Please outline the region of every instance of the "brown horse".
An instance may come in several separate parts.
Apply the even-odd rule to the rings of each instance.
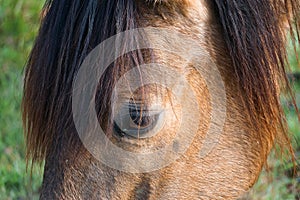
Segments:
[[[141,0],[111,0],[107,1],[95,0],[84,1],[74,0],[53,0],[47,2],[44,8],[45,14],[41,23],[41,27],[26,68],[23,103],[23,114],[27,143],[27,157],[35,162],[46,160],[41,195],[41,199],[231,199],[238,198],[250,189],[256,181],[271,149],[276,141],[288,148],[293,158],[293,153],[287,133],[285,120],[279,100],[280,89],[289,90],[285,69],[288,64],[286,54],[286,33],[289,29],[293,39],[299,38],[299,24],[300,2],[296,0]],[[97,119],[110,143],[128,152],[134,152],[137,158],[132,159],[119,154],[109,154],[106,147],[101,146],[101,154],[106,151],[105,158],[99,158],[83,140],[74,118],[78,117],[74,110],[77,106],[85,119],[85,113],[80,103],[74,105],[74,92],[77,88],[75,78],[83,67],[92,50],[109,38],[125,31],[118,49],[120,54],[107,68],[97,82],[97,88],[92,105],[97,114]],[[128,80],[136,80],[142,83],[155,71],[143,72],[143,66],[154,62],[162,63],[166,72],[165,80],[175,81],[173,86],[162,87],[157,84],[143,84],[129,93],[115,92],[116,83],[136,65],[139,73],[128,75]],[[155,166],[158,157],[147,156],[140,159],[146,153],[161,149],[169,145],[174,152],[181,152],[178,157],[162,167]],[[151,47],[130,48],[136,40],[142,40],[131,29],[152,27],[169,31],[142,38]],[[222,130],[215,143],[208,146],[205,142],[211,127],[218,127]],[[129,112],[129,116],[117,114],[123,109],[114,105],[114,95],[129,99],[122,101]],[[155,42],[169,46],[170,51],[155,48]],[[181,153],[182,140],[191,139],[186,149]],[[205,146],[212,147],[202,156],[198,155]],[[170,90],[182,85],[181,92],[175,94]],[[88,81],[78,85],[83,90],[88,87]],[[186,84],[176,82],[178,77],[184,77]],[[176,133],[181,126],[183,132],[177,139]],[[146,136],[160,125],[155,135]],[[121,84],[121,89],[130,88],[129,84]],[[85,71],[92,77],[95,69]],[[183,36],[174,39],[172,32]],[[223,88],[225,92],[225,98],[221,98]],[[122,124],[115,123],[118,116]],[[197,52],[197,46],[205,53]],[[187,58],[186,52],[190,52],[191,58]],[[126,159],[131,160],[133,165],[128,164]],[[113,50],[119,43],[110,46]],[[223,103],[227,109],[219,108]],[[107,56],[99,58],[105,60]]]

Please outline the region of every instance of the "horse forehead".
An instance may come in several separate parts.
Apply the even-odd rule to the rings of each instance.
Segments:
[[[152,2],[157,5],[164,3],[164,4],[168,4],[170,6],[180,5],[185,6],[189,6],[197,4],[200,4],[198,5],[205,3],[206,0],[147,0],[151,2]]]
[[[175,10],[177,9],[173,9],[176,8],[178,9],[176,10],[181,10],[183,14],[184,13],[186,12],[187,15],[191,14],[190,17],[195,17],[194,15],[198,13],[201,18],[203,19],[207,19],[209,11],[208,10],[209,5],[209,1],[205,0],[151,0],[156,6],[167,5],[164,7]],[[193,9],[194,12],[190,13]]]
[[[206,34],[210,34],[209,27],[211,26],[213,13],[211,11],[210,2],[206,0],[151,0],[148,2],[153,2],[156,7],[162,7],[156,10],[164,17],[164,12],[175,12],[173,16],[177,22],[168,24],[168,20],[174,20],[167,18],[157,18],[157,16],[149,10],[150,14],[142,15],[146,17],[141,21],[144,22],[148,20],[147,25],[162,28],[167,28],[169,31],[162,31],[161,34],[149,34],[151,30],[147,32],[147,41],[154,47],[159,47],[165,44],[167,49],[172,51],[164,51],[164,48],[160,49],[161,48],[156,49],[152,52],[155,56],[155,64],[160,63],[161,65],[156,65],[161,68],[165,68],[163,78],[156,78],[156,83],[164,83],[166,82],[165,78],[172,74],[176,73],[180,74],[180,77],[175,77],[171,88],[174,89],[174,88],[178,89],[179,84],[181,87],[181,79],[191,73],[191,66],[193,69],[195,62],[199,65],[199,60],[194,60],[195,56],[203,62],[207,62],[211,59],[209,51],[211,45]],[[157,85],[153,87],[143,87],[144,90],[137,90],[137,96],[142,95],[145,89],[150,97],[153,94],[160,95],[166,91],[160,87],[158,90]],[[126,88],[125,93],[121,90],[118,91],[121,96],[126,100],[131,94],[127,92],[127,84],[123,84],[121,88]],[[144,82],[147,77],[153,77],[152,71],[144,70],[151,74],[143,74],[142,72]],[[170,39],[170,33],[174,33],[174,35],[179,36],[175,39]],[[154,95],[155,98],[151,98],[148,100],[157,100],[157,96]],[[181,15],[181,13],[185,13],[187,15]],[[198,84],[201,80],[196,80]],[[148,7],[146,5],[146,13]],[[181,12],[177,10],[181,8]],[[139,76],[131,76],[135,78]],[[173,9],[175,7],[178,9]]]
[[[148,26],[161,27],[170,29],[171,32],[180,33],[184,35],[184,38],[189,38],[188,42],[189,41],[193,41],[192,44],[182,44],[179,49],[187,49],[196,45],[200,45],[203,47],[207,47],[209,38],[211,38],[206,36],[213,32],[218,32],[213,34],[219,34],[219,31],[214,29],[215,25],[219,26],[218,20],[217,20],[213,11],[213,6],[211,1],[203,0],[164,0],[156,1],[152,0],[152,2],[156,2],[154,12],[146,6],[142,5],[143,8],[142,11],[148,14],[142,14],[142,24],[147,27]],[[165,40],[164,34],[159,34],[159,38],[157,34],[153,38],[149,39],[150,43],[153,43],[153,41]],[[185,41],[181,38],[178,40],[169,40],[171,45],[178,45],[178,41]]]

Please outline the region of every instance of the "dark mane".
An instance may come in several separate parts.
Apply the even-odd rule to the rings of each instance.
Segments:
[[[73,80],[80,65],[91,50],[104,40],[117,33],[137,27],[138,11],[134,0],[114,0],[104,1],[94,0],[86,1],[48,0],[45,5],[46,14],[42,21],[40,30],[26,67],[23,102],[23,117],[27,146],[27,157],[35,161],[43,160],[51,148],[55,148],[57,142],[66,130],[73,126],[71,96]],[[296,0],[214,0],[215,11],[223,30],[223,34],[232,60],[235,73],[241,88],[240,92],[243,97],[245,106],[248,110],[248,115],[255,128],[266,130],[266,134],[260,137],[278,137],[277,133],[283,133],[285,141],[289,141],[286,132],[286,125],[278,94],[279,85],[290,92],[285,68],[288,64],[287,60],[285,42],[285,28],[287,23],[291,30],[296,30],[296,35],[291,31],[293,38],[299,37],[299,24],[300,2]],[[103,91],[103,98],[113,83],[114,77],[106,77],[104,86],[100,86],[100,91]],[[141,52],[133,52],[130,56],[137,59]],[[98,104],[100,113],[104,108]]]
[[[73,80],[80,65],[89,52],[104,40],[117,33],[134,28],[136,28],[135,19],[135,4],[131,1],[121,1],[117,0],[103,1],[94,0],[90,1],[69,1],[65,0],[53,1],[48,0],[43,8],[48,12],[42,21],[38,36],[28,61],[25,73],[24,93],[22,107],[23,105],[23,120],[26,132],[27,152],[27,157],[37,161],[42,161],[50,148],[56,148],[54,143],[62,138],[62,133],[67,130],[73,125],[71,109],[71,91]],[[110,87],[111,82],[110,77],[102,90],[107,91]]]
[[[236,77],[241,87],[241,95],[243,95],[243,102],[248,111],[248,117],[254,128],[263,135],[260,137],[272,138],[276,138],[279,143],[286,144],[291,144],[287,132],[287,127],[282,108],[280,104],[279,89],[284,91],[292,97],[294,106],[298,111],[286,74],[286,69],[289,65],[286,51],[287,31],[289,26],[292,39],[294,42],[299,35],[299,28],[300,2],[292,0],[279,1],[275,0],[253,0],[249,1],[245,0],[215,0],[215,4],[219,15],[219,19],[223,29],[224,36],[230,55],[232,59]],[[293,154],[292,147],[289,145],[289,153]]]

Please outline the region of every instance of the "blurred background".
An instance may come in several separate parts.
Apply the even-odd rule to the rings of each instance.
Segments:
[[[38,195],[43,173],[43,166],[34,166],[31,177],[30,174],[30,168],[26,171],[25,150],[21,119],[20,106],[22,94],[22,86],[23,70],[31,48],[38,30],[38,26],[40,19],[40,11],[43,5],[44,1],[30,0],[0,0],[0,199],[6,200],[15,199],[38,199]],[[291,161],[280,157],[274,151],[269,158],[268,166],[268,170],[264,170],[258,182],[246,198],[251,199],[276,199],[300,200],[300,171],[298,167],[297,175],[292,176],[293,166]],[[300,126],[295,111],[291,105],[291,100],[287,98],[283,98],[282,102],[286,111],[288,123],[297,157],[298,165],[300,160]],[[295,90],[297,103],[300,108],[300,82],[299,80],[300,70],[297,66],[296,57],[291,44],[287,47],[290,53],[288,58],[292,64],[291,74],[298,76],[297,80],[292,86]],[[297,53],[300,57],[299,47]]]

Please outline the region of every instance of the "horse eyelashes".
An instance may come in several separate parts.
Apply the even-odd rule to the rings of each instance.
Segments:
[[[144,106],[143,104],[136,102],[132,99],[130,99],[128,104],[124,104],[120,109],[116,115],[114,120],[113,127],[114,130],[116,134],[122,137],[126,136],[126,135],[131,137],[138,138],[147,137],[148,134],[153,131],[157,125],[159,121],[163,120],[162,115],[163,111],[157,110],[150,110],[149,106]]]

